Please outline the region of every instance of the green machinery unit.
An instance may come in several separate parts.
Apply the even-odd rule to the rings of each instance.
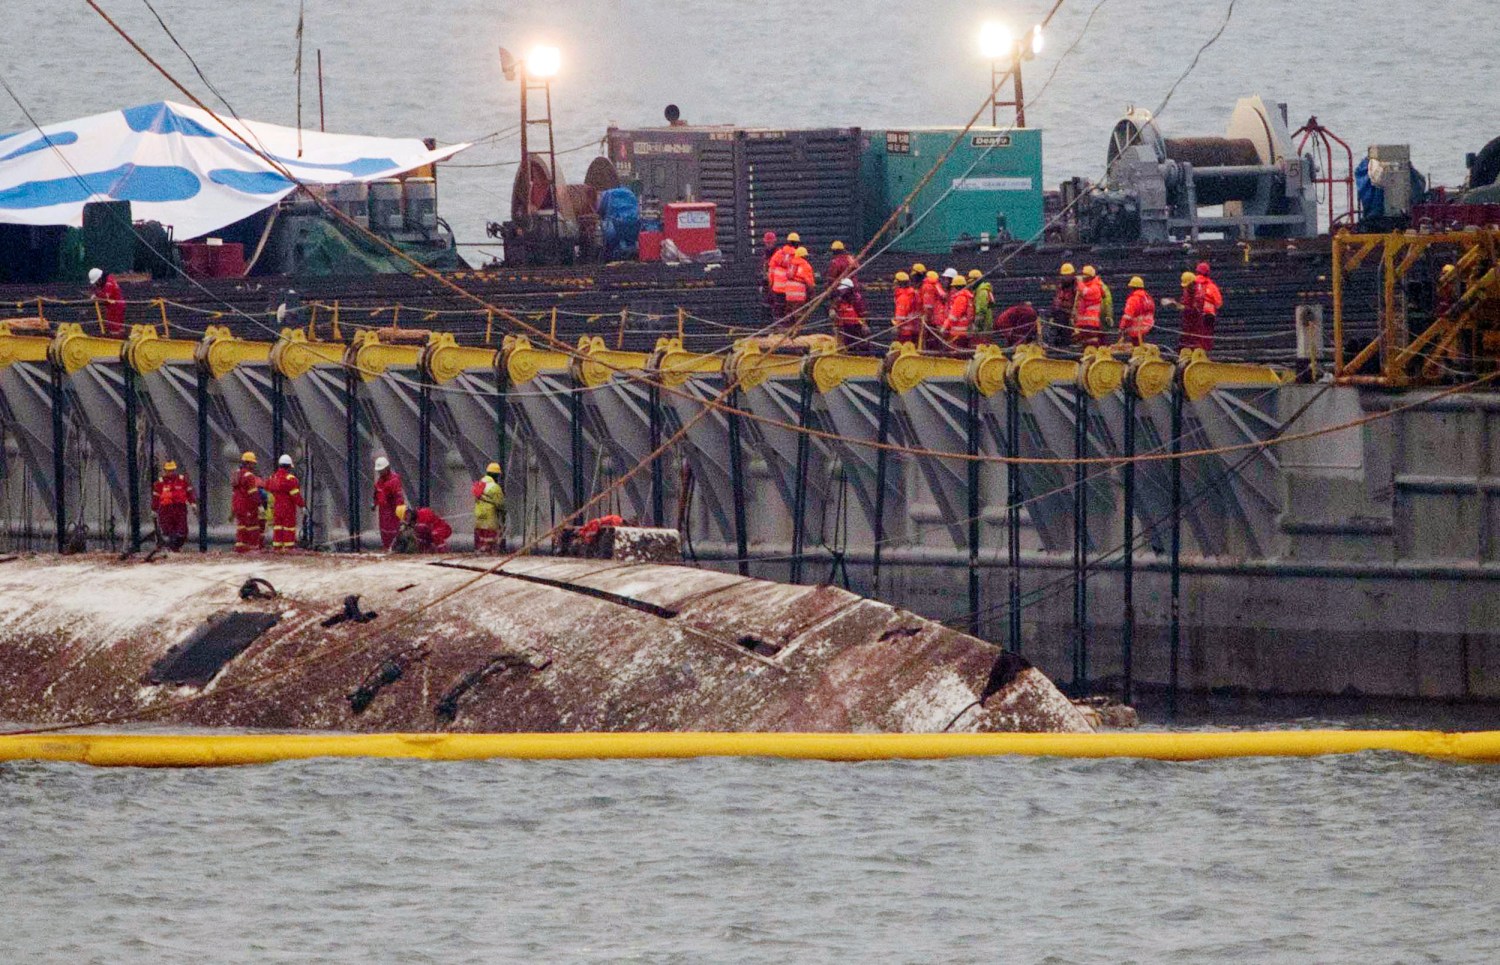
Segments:
[[[970,129],[896,223],[898,230],[906,231],[895,246],[897,250],[919,252],[947,251],[960,244],[1032,239],[1043,228],[1042,132],[1038,129],[975,128]],[[960,129],[867,130],[861,173],[866,238],[875,232],[952,144]]]

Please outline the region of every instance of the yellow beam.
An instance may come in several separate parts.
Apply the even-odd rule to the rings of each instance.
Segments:
[[[51,340],[48,336],[13,334],[8,323],[0,322],[0,369],[22,362],[39,363],[47,361]]]
[[[159,337],[153,325],[134,325],[131,330],[130,335],[125,344],[123,358],[138,373],[143,375],[153,373],[169,362],[194,362],[201,343],[197,341],[165,338]]]
[[[891,389],[898,394],[904,394],[929,379],[960,379],[968,376],[969,360],[964,358],[926,355],[919,351],[915,343],[899,342],[893,345],[887,357],[887,381]]]
[[[570,371],[571,357],[565,353],[552,350],[535,348],[525,336],[506,336],[504,341],[503,356],[511,385],[524,385],[544,373],[560,375]]]
[[[466,371],[493,371],[499,354],[495,349],[459,345],[451,333],[434,333],[421,358],[421,365],[434,384],[446,384]]]
[[[981,345],[976,348],[966,370],[966,378],[970,385],[986,398],[991,397],[1004,389],[1009,363],[1001,349],[993,345]]]
[[[1279,386],[1292,380],[1293,372],[1275,367],[1249,364],[1213,362],[1202,349],[1192,349],[1184,353],[1178,361],[1182,369],[1183,387],[1185,398],[1190,401],[1198,401],[1216,389],[1228,386]]]
[[[1030,398],[1050,387],[1056,385],[1077,383],[1079,364],[1076,360],[1049,358],[1042,346],[1026,344],[1017,347],[1013,353],[1008,376],[1023,398]]]
[[[648,368],[657,373],[660,380],[664,385],[675,387],[681,386],[694,376],[721,374],[723,366],[723,357],[716,355],[704,355],[685,351],[681,339],[665,337],[658,340]]]
[[[651,357],[642,353],[610,349],[601,336],[581,336],[578,345],[578,350],[585,358],[573,358],[572,369],[577,384],[586,387],[597,387],[608,383],[619,373],[629,371],[646,371]]]
[[[209,326],[197,348],[196,355],[199,364],[204,365],[214,379],[223,378],[241,364],[266,365],[269,361],[272,346],[269,342],[248,341],[234,336],[227,327]]]
[[[849,379],[871,379],[879,377],[883,362],[879,356],[858,356],[835,352],[817,353],[810,357],[807,363],[811,379],[819,392],[825,394],[836,389]]]
[[[48,358],[70,375],[76,373],[95,361],[121,358],[123,340],[87,334],[83,331],[82,326],[75,323],[65,323],[59,325],[50,345]]]
[[[385,374],[392,367],[413,369],[418,366],[424,345],[401,344],[393,345],[382,343],[374,331],[357,331],[354,339],[342,354],[342,361],[355,369],[360,379],[365,382],[371,382]]]
[[[765,354],[754,340],[747,339],[737,342],[724,362],[723,370],[726,378],[737,381],[742,389],[754,388],[773,378],[784,379],[800,377],[805,357],[773,354]]]
[[[235,766],[327,757],[389,758],[446,761],[497,759],[570,760],[587,759],[662,759],[710,757],[759,757],[827,761],[850,761],[1011,756],[1096,759],[1117,758],[1186,761],[1264,757],[1304,758],[1385,751],[1463,763],[1500,763],[1500,731],[1457,733],[1431,731],[1275,730],[1271,731],[1176,732],[855,734],[851,733],[515,733],[493,734],[415,733],[337,734],[138,734],[59,733],[0,737],[0,761],[45,760],[104,766],[183,767]]]
[[[304,329],[282,328],[280,339],[271,348],[269,360],[273,368],[288,379],[298,379],[314,368],[320,366],[338,366],[344,364],[346,348],[342,343],[310,341]]]
[[[1156,397],[1170,388],[1177,367],[1161,358],[1159,347],[1149,344],[1136,347],[1132,354],[1126,371],[1125,386],[1127,391],[1131,391],[1140,399],[1144,400]]]
[[[1126,363],[1115,357],[1108,347],[1091,346],[1086,348],[1079,364],[1078,387],[1093,399],[1101,399],[1120,390],[1125,378],[1127,367]]]

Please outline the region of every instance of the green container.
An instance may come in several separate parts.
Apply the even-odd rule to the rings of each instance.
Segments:
[[[907,229],[894,246],[896,251],[941,252],[965,241],[1004,238],[1026,241],[1037,235],[1043,228],[1042,133],[1039,129],[1009,130],[976,127],[969,130],[897,223],[897,229]],[[952,144],[960,129],[927,129],[867,131],[861,171],[866,237],[878,229]]]
[[[110,274],[126,273],[134,269],[136,240],[130,201],[109,201],[104,202],[89,202],[84,205],[82,227],[84,256],[90,267],[97,267]]]

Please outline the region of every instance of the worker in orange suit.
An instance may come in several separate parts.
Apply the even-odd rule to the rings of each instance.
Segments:
[[[293,461],[289,455],[284,454],[279,457],[277,470],[266,482],[264,487],[272,499],[272,551],[285,552],[295,548],[300,511],[306,504],[297,476],[293,473]]]
[[[972,347],[970,334],[974,319],[974,293],[968,287],[967,279],[963,276],[955,275],[950,281],[951,293],[948,301],[947,312],[943,327],[943,334],[950,347],[964,349]]]
[[[378,515],[378,523],[383,551],[389,552],[399,529],[398,508],[406,504],[402,481],[399,475],[392,470],[389,460],[383,455],[375,460],[376,479],[374,486],[373,507]]]
[[[265,503],[262,480],[256,474],[257,457],[253,451],[246,451],[242,456],[241,464],[233,479],[232,487],[231,510],[236,529],[235,552],[242,553],[258,551],[263,548],[264,536],[264,521],[262,513]]]
[[[163,474],[153,485],[152,510],[156,518],[158,532],[162,546],[173,552],[180,550],[188,539],[188,508],[196,506],[196,496],[187,478],[178,473],[178,467],[176,461],[168,460],[163,464]]]
[[[830,247],[831,257],[828,269],[826,281],[830,288],[836,287],[844,278],[850,276],[858,267],[856,259],[847,251],[844,242],[840,240],[835,240]]]
[[[1101,339],[1101,316],[1103,305],[1104,289],[1095,269],[1090,265],[1083,269],[1083,280],[1079,283],[1073,318],[1073,341],[1079,346],[1098,345]]]
[[[791,274],[800,242],[800,235],[796,232],[790,232],[787,237],[786,242],[768,258],[767,281],[770,290],[774,317],[779,320],[787,314],[786,286]]]
[[[808,251],[805,247],[798,247],[788,270],[788,277],[784,287],[784,295],[787,313],[794,313],[806,304],[816,284],[816,276],[811,264]]]
[[[1146,290],[1143,280],[1139,275],[1131,278],[1128,284],[1129,293],[1121,319],[1121,334],[1123,339],[1136,346],[1142,345],[1155,325],[1155,301]]]
[[[1202,338],[1205,343],[1201,346],[1206,352],[1211,350],[1218,315],[1224,303],[1224,297],[1219,287],[1211,277],[1210,263],[1204,261],[1196,265],[1195,280],[1202,305]]]
[[[920,288],[919,297],[923,329],[934,336],[939,335],[942,322],[946,318],[947,304],[947,297],[937,272],[928,270]]]
[[[109,337],[122,337],[125,332],[125,300],[116,279],[98,267],[90,269],[88,276],[91,287],[91,297],[102,306],[103,333]]]
[[[896,339],[900,341],[913,342],[917,341],[921,320],[921,308],[918,290],[913,287],[910,274],[904,271],[896,272],[893,293],[895,307],[893,321]]]

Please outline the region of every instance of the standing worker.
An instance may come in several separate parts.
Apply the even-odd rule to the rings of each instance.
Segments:
[[[782,246],[774,252],[768,260],[767,280],[770,289],[773,308],[773,322],[782,318],[787,314],[786,289],[800,240],[800,235],[796,232],[791,232]]]
[[[795,251],[794,256],[788,270],[788,276],[784,286],[784,299],[787,314],[795,313],[805,305],[816,284],[816,276],[808,257],[808,250],[804,247],[798,247]]]
[[[944,325],[944,338],[951,347],[961,349],[973,347],[970,334],[974,320],[975,306],[974,293],[969,290],[967,280],[956,274],[951,280],[952,291],[948,303],[948,310]]]
[[[288,454],[279,456],[277,471],[266,481],[265,488],[272,498],[272,549],[279,553],[295,548],[299,511],[306,505],[297,476],[293,472],[293,460]]]
[[[262,550],[264,540],[264,521],[262,513],[265,501],[262,481],[255,473],[257,458],[253,451],[246,451],[242,456],[241,464],[233,479],[231,507],[233,520],[237,527],[235,549],[238,554]]]
[[[831,310],[841,348],[858,352],[865,352],[870,346],[870,331],[866,318],[865,299],[852,278],[841,279],[832,297]]]
[[[834,287],[847,276],[851,275],[858,267],[856,259],[848,253],[844,244],[841,240],[835,240],[831,246],[831,257],[827,274],[827,282],[830,287]]]
[[[399,475],[392,470],[388,458],[382,455],[375,460],[374,466],[376,473],[372,507],[377,511],[382,550],[389,552],[399,529],[399,520],[397,516],[397,508],[406,504],[402,481]]]
[[[1074,328],[1074,315],[1079,291],[1075,266],[1070,263],[1064,263],[1059,269],[1059,278],[1050,314],[1052,328],[1051,337],[1044,341],[1057,346],[1067,344],[1071,341]]]
[[[968,285],[974,294],[974,334],[976,338],[986,339],[994,332],[995,318],[995,303],[992,283],[986,280],[982,271],[975,269],[969,272],[967,276]]]
[[[1142,345],[1155,324],[1155,301],[1146,290],[1143,279],[1138,275],[1130,279],[1128,286],[1130,293],[1125,304],[1120,326],[1122,338],[1137,346]]]
[[[772,231],[766,231],[763,236],[762,243],[762,261],[761,284],[764,304],[771,319],[775,319],[776,311],[771,273],[772,261],[776,258],[778,251],[778,235]]]
[[[125,332],[125,300],[116,279],[99,268],[90,268],[88,278],[92,289],[91,296],[94,301],[102,305],[103,329],[107,337],[122,337]]]
[[[1103,305],[1103,286],[1093,266],[1084,266],[1083,279],[1078,285],[1078,290],[1073,317],[1073,342],[1080,346],[1099,345],[1101,338],[1101,316]]]
[[[1221,290],[1211,277],[1210,265],[1207,261],[1199,263],[1196,267],[1195,279],[1201,304],[1202,320],[1201,348],[1206,352],[1211,351],[1216,327],[1217,316],[1224,303],[1224,299]]]
[[[505,518],[505,497],[501,484],[502,468],[498,462],[491,462],[486,469],[485,475],[472,486],[472,493],[474,500],[474,530],[475,552],[480,553],[493,553],[500,547]]]
[[[942,287],[938,273],[928,270],[922,283],[919,295],[923,330],[936,336],[947,311],[947,297]]]
[[[894,312],[893,323],[896,339],[900,341],[913,342],[917,341],[921,317],[919,294],[912,284],[911,277],[906,271],[896,272],[893,292],[894,302]]]
[[[168,459],[163,465],[163,474],[153,485],[152,510],[155,517],[161,545],[173,552],[179,551],[188,540],[188,508],[196,506],[196,497],[189,481],[178,473],[177,462]]]
[[[1205,339],[1204,335],[1202,295],[1197,282],[1197,276],[1192,272],[1183,272],[1180,279],[1182,288],[1181,300],[1177,303],[1182,312],[1178,350],[1180,355],[1192,349],[1206,349],[1206,345],[1211,343],[1211,339]]]

